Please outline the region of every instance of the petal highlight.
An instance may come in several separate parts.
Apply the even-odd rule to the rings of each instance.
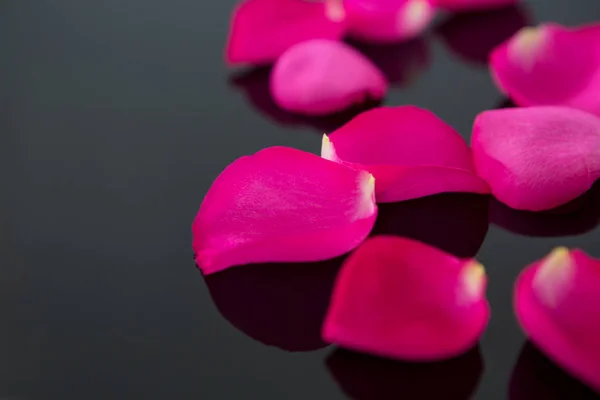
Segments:
[[[490,313],[485,294],[487,280],[480,264],[471,259],[460,259],[435,248],[413,240],[391,236],[378,236],[368,240],[346,260],[335,285],[331,304],[323,327],[323,339],[347,348],[385,357],[416,361],[436,361],[454,357],[467,351],[474,346],[485,329]]]
[[[600,115],[600,44],[600,25],[584,27],[580,29],[570,29],[553,23],[533,27],[523,28],[507,41],[496,48],[489,59],[494,80],[501,91],[509,96],[520,106],[552,105],[569,106]]]
[[[600,393],[600,345],[597,339],[600,333],[600,260],[593,259],[581,250],[569,250],[565,248],[557,248],[545,258],[527,267],[518,278],[515,289],[515,306],[519,323],[532,342],[561,367]]]
[[[344,254],[359,245],[367,236],[373,227],[377,212],[374,200],[373,178],[370,174],[327,161],[313,154],[285,147],[270,147],[253,155],[240,158],[228,166],[215,181],[206,195],[193,224],[193,245],[197,264],[204,274],[211,274],[235,265],[266,262],[305,262],[325,260]]]
[[[489,193],[489,186],[475,174],[471,151],[466,143],[455,130],[429,111],[412,106],[381,107],[366,112],[358,116],[341,128],[329,135],[328,144],[322,147],[322,156],[333,161],[347,163],[370,172],[376,177],[376,197],[378,202],[393,202],[407,200],[444,192],[470,192],[484,194]]]
[[[297,45],[288,50],[279,58],[272,72],[270,86],[272,95],[276,103],[283,109],[300,114],[311,115],[325,115],[339,112],[352,106],[363,103],[369,100],[381,100],[385,95],[389,85],[380,70],[368,59],[359,52],[344,43],[326,40],[310,40]]]
[[[588,191],[600,175],[600,118],[585,112],[571,108],[546,106],[545,107],[513,108],[485,111],[475,119],[472,137],[472,146],[477,173],[488,182],[495,197],[505,204],[515,209],[533,211],[549,210],[570,202]]]
[[[354,38],[369,42],[389,42],[400,41],[414,38],[419,35],[429,26],[435,15],[435,10],[432,6],[430,0],[345,0],[344,4],[347,12],[348,22],[348,32]]]
[[[226,52],[227,61],[231,64],[249,64],[260,65],[272,63],[288,49],[296,44],[313,39],[328,39],[337,40],[343,37],[345,29],[345,13],[341,0],[329,0],[322,2],[315,2],[292,0],[246,0],[234,9]]]

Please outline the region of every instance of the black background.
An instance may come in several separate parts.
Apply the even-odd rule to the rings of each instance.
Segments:
[[[596,228],[599,196],[583,199],[579,213],[569,217],[519,214],[469,195],[443,195],[384,209],[377,229],[410,235],[462,254],[477,251],[491,215],[490,229],[476,257],[487,266],[493,317],[479,349],[449,363],[414,367],[323,347],[316,334],[337,266],[336,261],[306,266],[255,266],[219,274],[208,282],[216,303],[192,260],[190,225],[204,194],[217,174],[233,159],[271,145],[286,145],[318,153],[322,131],[334,128],[340,121],[308,121],[272,112],[258,75],[232,82],[222,57],[233,0],[2,0],[0,10],[0,398],[33,399],[306,399],[467,398],[472,391],[479,400],[569,398],[587,393],[527,345],[511,310],[512,283],[521,268],[558,245],[578,246],[600,257],[600,230]],[[477,112],[504,104],[505,100],[495,89],[477,47],[496,40],[515,19],[511,12],[506,17],[470,16],[431,29],[425,41],[383,51],[391,65],[408,71],[385,100],[387,105],[414,104],[431,109],[468,138],[472,121]],[[554,21],[571,25],[600,20],[598,0],[536,0],[527,4],[532,21]],[[255,104],[248,102],[243,87],[254,95]],[[464,47],[464,34],[477,44]]]

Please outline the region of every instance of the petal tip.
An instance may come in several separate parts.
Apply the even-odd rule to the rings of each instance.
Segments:
[[[427,0],[410,0],[401,14],[400,15],[400,24],[401,30],[405,31],[407,35],[419,34],[427,25],[431,19],[434,9]]]
[[[533,285],[538,296],[547,306],[555,307],[560,301],[562,296],[567,292],[573,273],[573,265],[569,249],[565,247],[557,247],[540,263],[539,268],[534,276]]]
[[[467,299],[473,302],[477,301],[483,297],[485,290],[487,277],[485,268],[482,264],[475,260],[470,260],[465,266],[462,278],[464,284],[464,288]]]
[[[375,180],[374,176],[370,173],[365,171],[359,175],[361,192],[363,195],[363,200],[359,202],[359,206],[357,214],[357,219],[366,218],[373,215],[376,211],[375,194]]]
[[[346,18],[346,13],[343,5],[342,0],[325,0],[325,12],[327,17],[330,21],[338,23],[343,22]]]
[[[543,47],[547,35],[544,26],[539,26],[537,27],[527,27],[523,28],[516,33],[514,38],[510,44],[510,51],[514,59],[520,61],[524,66],[529,68],[532,66]]]

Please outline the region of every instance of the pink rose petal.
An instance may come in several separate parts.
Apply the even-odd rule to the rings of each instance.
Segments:
[[[349,351],[342,349],[337,349],[327,358],[326,363],[331,374],[348,398],[356,400],[385,400],[400,399],[415,400],[420,399],[427,400],[434,399],[465,400],[471,398],[477,387],[483,371],[483,360],[478,346],[457,358],[435,363],[418,363],[402,362]]]
[[[315,263],[300,263],[280,264],[276,263],[247,265],[242,268],[233,268],[205,277],[211,296],[220,313],[235,327],[255,340],[270,346],[275,346],[287,351],[296,352],[312,351],[328,346],[321,338],[321,328],[328,305],[335,278],[345,257],[339,257],[334,259]]]
[[[494,50],[490,59],[492,74],[497,85],[501,91],[509,96],[520,106],[551,105],[562,105],[577,108],[600,115],[600,28],[593,26],[587,26],[581,29],[569,29],[553,23],[533,28],[524,28],[507,41]]]
[[[327,161],[313,154],[285,147],[270,147],[250,156],[239,158],[227,167],[217,178],[209,190],[193,223],[193,247],[199,268],[207,275],[235,265],[266,262],[304,262],[325,260],[344,254],[359,245],[368,235],[374,224],[377,212],[373,196],[374,188],[373,178],[370,174]]]
[[[436,29],[448,47],[465,61],[487,66],[489,61],[489,55],[494,48],[508,39],[529,23],[530,18],[523,6],[519,5],[515,5],[496,10],[489,10],[455,14]]]
[[[548,237],[578,235],[591,231],[600,224],[600,181],[592,189],[574,201],[549,212],[534,212],[514,210],[494,199],[490,205],[490,218],[491,222],[509,231],[526,236],[539,237]],[[378,215],[382,215],[384,211],[381,207]]]
[[[581,250],[569,250],[565,248],[558,248],[542,260],[534,263],[525,269],[518,279],[515,290],[515,305],[517,316],[523,330],[538,347],[562,368],[600,393],[600,315],[600,260],[593,259]]]
[[[309,115],[323,115],[335,113],[368,100],[378,100],[383,98],[387,92],[388,84],[384,76],[374,64],[359,52],[344,43],[326,40],[311,40],[294,46],[284,53],[275,64],[271,77],[271,93],[276,103],[282,108],[289,111]]]
[[[487,280],[482,266],[473,259],[460,259],[428,245],[413,240],[392,236],[378,236],[368,240],[347,259],[336,281],[331,304],[324,323],[323,334],[324,340],[342,347],[382,356],[406,360],[423,361],[441,360],[462,354],[474,346],[485,329],[490,313],[485,294]]]
[[[292,0],[244,0],[234,11],[226,52],[227,61],[231,64],[268,64],[273,62],[290,47],[307,40],[319,38],[337,40],[343,37],[345,29],[345,13],[341,0],[327,0],[323,2],[316,2]]]
[[[344,5],[346,9],[348,21],[348,31],[351,36],[360,40],[378,42],[390,42],[410,39],[419,35],[428,27],[435,15],[435,11],[429,0],[345,0]]]
[[[459,11],[482,10],[498,9],[504,7],[512,5],[518,2],[518,0],[431,0],[433,5],[436,7],[452,11]]]
[[[368,101],[349,108],[341,112],[325,116],[307,116],[298,114],[294,114],[284,110],[275,104],[270,92],[269,86],[271,67],[262,67],[253,69],[234,76],[230,79],[230,84],[237,89],[242,91],[256,111],[273,122],[287,128],[308,126],[314,129],[320,136],[324,132],[330,132],[337,129],[362,112],[380,105],[381,102]]]
[[[426,197],[395,203],[386,203],[378,205],[378,218],[371,235],[396,235],[419,241],[438,248],[453,255],[463,258],[474,257],[478,252],[486,236],[489,225],[489,197],[470,193],[443,193]]]
[[[408,87],[419,79],[417,78],[428,69],[431,63],[431,47],[429,42],[422,37],[418,37],[411,40],[390,44],[367,43],[354,40],[351,44],[369,58],[384,74],[388,80],[393,86],[402,87]]]
[[[328,137],[324,136],[321,154],[326,159],[350,164],[370,172],[376,177],[376,198],[378,202],[394,202],[416,198],[444,192],[470,192],[484,194],[489,193],[489,187],[475,172],[469,147],[456,131],[429,111],[412,106],[375,108],[358,116]]]
[[[489,183],[496,198],[512,208],[533,211],[549,210],[569,202],[585,193],[600,176],[600,118],[579,110],[563,107],[543,106],[545,107],[513,108],[487,111],[480,114],[475,120],[472,137],[472,145],[477,173]]]
[[[511,377],[509,395],[509,400],[560,400],[564,399],[583,400],[598,400],[598,395],[579,381],[569,375],[553,363],[536,348],[532,343],[528,341],[523,348]]]

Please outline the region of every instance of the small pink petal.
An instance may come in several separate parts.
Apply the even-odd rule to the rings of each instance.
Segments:
[[[244,0],[234,11],[226,52],[227,61],[231,64],[268,64],[274,61],[289,48],[301,42],[317,38],[337,40],[343,37],[345,29],[345,13],[341,0],[327,0],[323,2],[316,2],[292,0]]]
[[[525,9],[520,5],[514,5],[497,10],[489,10],[455,14],[436,29],[448,47],[465,61],[484,65],[487,67],[491,50],[511,37],[520,29],[527,25],[530,19]]]
[[[545,107],[514,108],[486,111],[480,114],[475,120],[472,137],[472,144],[476,168],[479,175],[489,183],[496,198],[512,208],[531,211],[539,211],[553,209],[575,199],[586,192],[600,176],[600,118],[579,110],[563,107],[543,106]]]
[[[348,32],[354,38],[366,41],[379,42],[394,42],[413,38],[419,35],[429,26],[435,15],[435,10],[432,6],[430,0],[345,0],[344,4],[347,14]]]
[[[561,105],[577,108],[600,115],[600,30],[599,26],[587,26],[580,29],[568,29],[557,24],[545,24],[535,28],[523,28],[510,39],[495,49],[490,58],[491,69],[495,82],[502,92],[509,96],[520,106],[551,105]]]
[[[376,178],[376,198],[378,202],[394,202],[416,198],[444,192],[470,192],[484,194],[489,193],[489,186],[475,174],[471,152],[467,144],[455,130],[429,111],[412,106],[380,107],[361,114],[323,140],[321,154],[324,158],[353,165],[371,172]]]
[[[515,290],[515,306],[518,319],[524,331],[537,346],[561,367],[600,393],[600,319],[600,260],[593,259],[581,250],[569,250],[565,248],[557,248],[543,260],[535,262],[524,270],[518,279]]]
[[[451,11],[488,10],[493,9],[497,9],[512,5],[518,2],[518,0],[431,0],[434,6],[443,9]]]
[[[204,274],[211,274],[235,265],[266,262],[304,262],[325,260],[344,254],[359,245],[368,235],[374,224],[377,212],[373,196],[374,188],[373,178],[370,174],[327,161],[313,154],[285,147],[270,147],[250,156],[239,158],[227,167],[217,178],[209,190],[193,223],[193,247],[198,265]]]
[[[322,115],[335,113],[368,100],[378,100],[383,98],[387,92],[388,84],[384,76],[374,64],[359,52],[344,43],[326,40],[311,40],[297,45],[291,48],[282,55],[276,63],[271,76],[271,93],[276,103],[282,108],[289,111],[309,115]]]
[[[386,357],[417,361],[431,361],[451,358],[467,351],[474,346],[485,329],[491,312],[485,297],[487,281],[483,267],[473,259],[460,259],[428,245],[408,239],[391,236],[378,236],[368,240],[346,260],[335,285],[331,304],[323,327],[323,338],[342,347]]]

